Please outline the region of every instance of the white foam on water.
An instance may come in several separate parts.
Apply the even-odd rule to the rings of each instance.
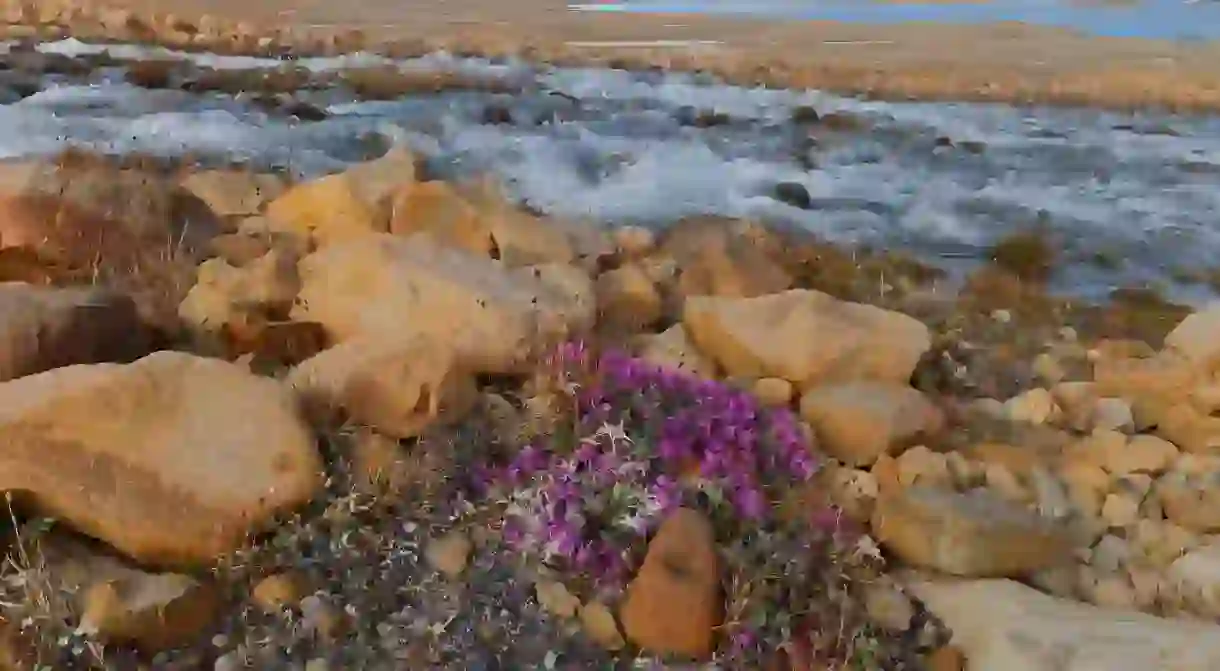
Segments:
[[[71,113],[80,114],[113,113],[136,114],[168,109],[185,104],[192,99],[191,95],[182,91],[146,89],[125,83],[99,85],[59,85],[46,88],[10,105],[19,109],[40,108],[46,113],[63,115]]]
[[[555,70],[539,78],[541,85],[580,99],[649,100],[675,106],[690,106],[701,109],[710,109],[745,119],[766,120],[781,120],[789,117],[791,108],[817,103],[821,96],[810,92],[728,86],[711,86],[695,83],[691,77],[679,74],[668,77],[658,84],[642,81],[630,72],[584,68]]]
[[[75,38],[68,38],[62,40],[40,43],[35,46],[35,50],[40,53],[60,55],[75,58],[86,56],[95,56],[105,52],[107,45],[92,44],[83,42]]]
[[[795,221],[832,237],[865,242],[897,237],[982,245],[1004,233],[995,217],[963,213],[962,207],[1021,213],[1032,223],[1041,211],[1078,227],[1080,234],[1100,234],[1135,245],[1148,236],[1184,233],[1220,244],[1213,218],[1198,216],[1201,212],[1220,212],[1218,190],[1190,183],[1151,188],[1137,169],[1142,162],[1152,168],[1202,147],[1220,147],[1220,134],[1146,135],[1110,129],[1124,117],[1088,112],[1025,110],[1001,105],[867,102],[820,93],[698,85],[682,74],[654,83],[627,72],[569,68],[542,76],[542,85],[595,105],[600,101],[639,101],[674,108],[690,104],[765,123],[785,121],[797,106],[813,105],[822,112],[841,111],[862,115],[888,127],[901,126],[985,144],[988,152],[1005,162],[987,179],[887,159],[885,146],[856,136],[848,147],[823,149],[821,169],[809,171],[783,156],[765,160],[718,150],[708,136],[686,128],[660,140],[596,133],[576,122],[536,132],[509,127],[450,124],[441,139],[444,151],[464,156],[471,164],[491,168],[505,179],[510,191],[537,208],[560,215],[618,221],[640,220],[663,221],[706,212],[731,216],[771,216]],[[1020,157],[1022,151],[1036,155],[1050,146],[1112,163],[1113,177],[1107,179],[1060,175],[1059,166]],[[852,200],[876,206],[860,212],[845,208],[803,212],[773,200],[771,186],[782,181],[802,184],[815,202]],[[590,177],[585,166],[591,157],[614,157],[604,174]],[[336,106],[334,113],[367,113],[376,105],[393,108],[393,102]]]
[[[237,160],[267,160],[291,163],[310,173],[341,169],[345,164],[308,145],[306,133],[255,112],[239,114],[229,110],[199,108],[190,94],[174,91],[151,91],[123,83],[88,86],[59,86],[46,89],[13,104],[0,107],[0,157],[9,158],[52,154],[71,146],[112,154],[142,153],[172,157],[193,153],[227,156]]]

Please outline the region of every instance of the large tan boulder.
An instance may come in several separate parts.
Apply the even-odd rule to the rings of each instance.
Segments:
[[[551,265],[511,269],[492,259],[437,244],[426,236],[399,237],[385,234],[366,236],[346,243],[328,246],[304,259],[299,266],[302,288],[291,316],[294,320],[319,322],[335,342],[365,337],[405,339],[416,334],[454,345],[468,370],[491,373],[518,371],[529,360],[562,339],[591,329],[596,313],[591,278],[571,266]]]
[[[601,274],[596,281],[596,289],[600,323],[608,328],[629,331],[639,330],[657,322],[663,314],[663,299],[654,282],[638,264],[629,263]]]
[[[1012,577],[1025,575],[1070,560],[1074,542],[1067,530],[987,490],[979,489],[960,494],[951,490],[917,485],[910,488],[888,493],[879,499],[872,518],[873,533],[884,546],[908,564],[933,569],[953,575],[979,577]]]
[[[1220,627],[1213,623],[1162,618],[1126,610],[1109,609],[1053,597],[1011,580],[983,580],[975,581],[919,581],[908,587],[953,633],[952,644],[964,653],[969,671],[1206,671],[1220,668]]]
[[[432,181],[406,184],[397,191],[393,198],[390,231],[397,235],[407,236],[423,233],[433,236],[440,243],[499,259],[507,265],[516,266],[544,263],[570,263],[580,251],[578,224],[568,225],[548,218],[535,216],[511,205],[497,187],[485,180],[466,184]]]
[[[853,466],[869,466],[884,454],[892,454],[920,439],[934,436],[943,428],[945,421],[942,412],[918,390],[898,384],[864,381],[837,385],[818,386],[808,391],[800,400],[800,415],[815,429],[819,446],[837,459]]]
[[[496,256],[507,265],[516,266],[549,263],[569,263],[582,258],[594,259],[612,254],[615,249],[606,230],[590,222],[537,216],[514,204],[494,180],[485,178],[460,184],[458,188],[463,197],[477,208],[488,228]]]
[[[438,180],[406,184],[397,191],[393,197],[389,231],[396,235],[405,236],[424,233],[432,236],[440,243],[479,254],[490,256],[493,249],[493,244],[487,223],[477,208],[469,202],[448,182]]]
[[[1116,357],[1099,359],[1094,366],[1094,381],[1093,392],[1099,397],[1123,398],[1135,402],[1137,411],[1142,406],[1153,405],[1169,407],[1187,399],[1200,380],[1200,369],[1191,359],[1172,349],[1166,349],[1151,357]]]
[[[792,287],[793,280],[777,261],[774,254],[776,241],[772,239],[764,228],[751,222],[710,217],[698,217],[681,221],[668,229],[662,238],[659,253],[674,260],[680,272],[677,282],[678,292],[683,296],[708,295],[732,297],[753,297],[783,291]]]
[[[205,564],[239,547],[249,533],[271,520],[274,515],[308,501],[321,484],[321,464],[311,434],[298,415],[294,397],[275,380],[256,377],[237,365],[175,352],[158,352],[130,364],[75,365],[0,384],[0,489],[17,492],[19,502],[37,514],[55,517],[146,564],[175,566]]]
[[[198,267],[196,282],[179,305],[178,314],[185,326],[198,335],[218,333],[227,326],[240,325],[254,318],[272,319],[287,316],[300,286],[295,253],[274,249],[244,266],[236,266],[221,258],[208,259]]]
[[[841,301],[818,291],[792,290],[781,293],[747,298],[693,296],[686,299],[683,322],[694,343],[733,376],[784,378],[803,388],[835,382],[871,380],[907,383],[921,356],[931,347],[928,328],[910,316],[868,305]]]
[[[292,370],[287,379],[288,384],[300,395],[311,417],[323,420],[336,414],[372,428],[385,435],[396,438],[412,438],[435,423],[460,420],[474,406],[478,398],[473,375],[461,368],[454,351],[447,343],[422,337],[407,339],[378,339],[368,338],[348,340],[307,359]]]
[[[149,340],[134,303],[130,298],[110,291],[92,288],[66,289],[39,287],[21,283],[0,283],[0,382],[66,365],[134,360],[148,351]]]
[[[1220,302],[1210,304],[1188,316],[1172,331],[1165,337],[1164,344],[1167,349],[1186,358],[1199,367],[1209,369],[1216,364],[1220,353]]]
[[[298,184],[268,204],[264,213],[270,228],[275,231],[292,232],[310,237],[319,245],[348,240],[372,233],[388,231],[392,207],[391,199],[396,189],[415,180],[415,157],[405,149],[395,148],[381,158],[355,166],[343,172]]]

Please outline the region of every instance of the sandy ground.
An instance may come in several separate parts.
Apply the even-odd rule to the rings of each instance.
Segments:
[[[769,21],[682,15],[651,16],[572,12],[559,0],[257,0],[118,0],[136,11],[169,12],[188,18],[209,14],[271,26],[358,27],[375,41],[422,38],[490,53],[517,52],[527,44],[538,57],[571,61],[624,58],[633,63],[712,70],[737,82],[810,87],[889,98],[941,98],[1093,104],[1118,107],[1162,105],[1178,109],[1220,110],[1220,43],[1186,44],[1144,39],[1085,37],[1065,30],[1010,23],[969,26],[910,24],[882,26],[805,21]],[[692,46],[607,46],[607,42],[647,42],[656,40],[717,42]]]

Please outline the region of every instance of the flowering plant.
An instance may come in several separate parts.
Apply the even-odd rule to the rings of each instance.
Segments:
[[[682,505],[702,508],[710,515],[723,542],[729,620],[725,625],[723,660],[756,660],[793,636],[797,617],[808,612],[810,573],[835,550],[839,534],[838,518],[819,508],[796,526],[782,522],[775,503],[814,476],[818,466],[810,441],[790,409],[764,407],[749,393],[678,370],[661,367],[616,351],[597,353],[580,343],[570,343],[557,350],[549,369],[564,401],[564,419],[551,432],[523,447],[494,478],[508,504],[504,534],[516,550],[588,579],[596,590],[612,595],[622,591],[641,557],[647,539],[670,511]]]

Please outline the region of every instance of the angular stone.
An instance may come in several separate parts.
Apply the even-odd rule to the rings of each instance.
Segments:
[[[1131,473],[1146,473],[1157,475],[1169,469],[1179,457],[1178,449],[1170,442],[1151,435],[1136,435],[1121,449],[1108,454],[1103,467],[1112,474],[1125,475]]]
[[[53,603],[62,594],[71,594],[75,612],[79,613],[81,629],[104,642],[133,644],[145,651],[156,651],[189,643],[201,634],[219,613],[220,599],[215,585],[183,574],[146,572],[98,551],[66,532],[53,530],[37,540],[37,550],[43,564],[30,570],[43,572],[43,576],[31,577],[30,586],[40,586],[39,577],[49,582],[45,586],[61,594],[44,595]]]
[[[296,266],[298,260],[295,255],[272,249],[260,258],[240,267],[220,258],[209,259],[199,266],[196,282],[179,305],[178,316],[197,336],[218,333],[229,327],[240,327],[253,320],[282,317],[288,313],[301,286]]]
[[[791,288],[793,280],[772,255],[765,230],[749,222],[708,217],[682,220],[666,230],[660,244],[660,253],[674,260],[681,273],[678,279],[678,292],[685,297],[705,295],[731,297],[753,297],[783,291]]]
[[[281,177],[271,174],[260,174],[247,171],[229,170],[207,170],[190,173],[181,183],[183,187],[206,203],[217,215],[228,217],[258,214],[266,203],[276,198],[286,190],[286,185]]]
[[[755,381],[751,387],[751,391],[754,395],[764,405],[772,407],[787,407],[792,402],[794,387],[789,381],[778,378],[762,378]]]
[[[76,364],[131,361],[148,352],[149,345],[148,334],[131,299],[121,294],[99,289],[63,289],[40,287],[15,282],[0,284],[0,382],[64,366]]]
[[[700,353],[689,340],[685,328],[680,324],[676,324],[663,332],[641,338],[642,345],[639,349],[640,357],[656,365],[681,370],[691,374],[706,377],[715,377],[715,364]]]
[[[619,268],[605,272],[596,279],[596,289],[600,323],[627,330],[637,330],[652,324],[660,319],[663,307],[662,298],[654,283],[638,265],[628,264]]]
[[[1004,404],[1005,417],[1014,422],[1024,422],[1038,425],[1045,424],[1057,414],[1058,409],[1050,392],[1040,388],[1034,388],[1008,400]]]
[[[748,298],[693,296],[686,300],[683,323],[697,347],[724,368],[730,375],[744,377],[781,377],[804,389],[820,384],[865,380],[907,383],[919,359],[932,345],[927,327],[909,316],[872,306],[841,301],[815,290],[790,290],[782,293]]]
[[[476,372],[503,373],[519,371],[559,341],[591,329],[596,312],[591,279],[569,266],[545,266],[509,269],[490,259],[436,245],[425,236],[402,237],[372,234],[347,243],[330,245],[305,258],[299,266],[303,286],[291,315],[294,320],[320,322],[336,343],[365,336],[405,339],[412,335],[424,335],[455,346],[463,363]]]
[[[989,577],[1026,575],[1070,559],[1073,543],[1067,531],[1027,510],[983,490],[962,493],[926,487],[916,487],[881,496],[874,513],[872,525],[874,535],[889,550],[908,563],[960,576]]]
[[[472,183],[452,185],[446,182],[434,181],[406,185],[395,194],[390,231],[400,237],[425,232],[443,245],[460,248],[485,256],[492,256],[512,267],[545,263],[570,263],[577,257],[577,246],[574,238],[582,224],[567,224],[531,214],[511,205],[495,184],[485,180]]]
[[[607,650],[616,651],[622,649],[625,643],[611,610],[601,602],[593,601],[582,606],[579,615],[584,633]]]
[[[865,381],[845,384],[813,387],[800,400],[800,415],[814,428],[820,446],[836,458],[852,466],[869,466],[883,454],[893,454],[923,437],[931,437],[944,427],[944,418],[938,409],[919,391],[910,387],[883,383]]]
[[[564,619],[569,619],[576,616],[581,604],[580,599],[571,593],[562,582],[550,580],[542,580],[535,584],[536,597],[545,611]]]
[[[1135,402],[1150,401],[1170,402],[1185,399],[1196,386],[1200,375],[1191,360],[1171,350],[1166,350],[1150,358],[1132,358],[1102,359],[1096,362],[1094,368],[1094,393],[1099,397],[1116,397]]]
[[[474,405],[477,399],[474,379],[470,372],[460,367],[454,352],[449,346],[425,337],[403,339],[367,338],[346,341],[325,350],[298,365],[288,375],[287,382],[301,398],[308,415],[317,423],[348,419],[395,438],[413,438],[433,424],[460,420]]]
[[[723,605],[720,590],[719,560],[716,554],[712,524],[699,512],[682,507],[668,517],[650,543],[643,565],[628,587],[620,615],[627,638],[644,649],[657,654],[670,654],[688,658],[707,659],[715,648],[715,629],[723,619]]]
[[[493,249],[493,242],[485,220],[475,206],[463,198],[459,192],[448,182],[440,180],[406,184],[394,194],[389,230],[393,234],[405,237],[416,234],[427,234],[442,245],[461,249],[484,256],[489,256]]]
[[[1164,343],[1166,347],[1181,355],[1201,368],[1208,368],[1217,362],[1217,358],[1220,353],[1220,303],[1214,302],[1184,318],[1165,338]]]
[[[277,381],[256,377],[234,364],[169,351],[152,354],[131,364],[77,365],[29,376],[0,385],[0,434],[5,438],[0,454],[0,489],[14,491],[22,504],[103,540],[137,560],[152,565],[207,565],[220,555],[236,550],[250,533],[284,511],[308,501],[321,485],[321,463],[311,434],[299,418],[293,397]]]
[[[1173,404],[1163,411],[1157,424],[1157,434],[1172,443],[1185,452],[1198,453],[1214,452],[1220,449],[1220,417],[1205,415],[1188,403]]]
[[[1220,618],[1220,542],[1212,542],[1189,552],[1175,560],[1169,567],[1166,576],[1172,585],[1177,596],[1190,611],[1208,618]]]
[[[1084,671],[1088,670],[1123,671],[1207,671],[1220,668],[1220,627],[1211,623],[1166,619],[1140,613],[1102,608],[1052,597],[1010,580],[919,582],[910,588],[953,632],[953,645],[963,652],[968,662],[967,668],[994,671]]]
[[[343,172],[296,185],[267,205],[265,215],[273,230],[307,235],[321,245],[355,239],[372,233],[388,231],[392,207],[391,198],[397,188],[415,181],[415,157],[403,149],[395,148],[379,159],[355,166]]]
[[[1180,473],[1170,473],[1158,479],[1155,489],[1166,518],[1186,529],[1201,533],[1213,533],[1220,532],[1220,487],[1215,476],[1210,477],[1190,476]]]

